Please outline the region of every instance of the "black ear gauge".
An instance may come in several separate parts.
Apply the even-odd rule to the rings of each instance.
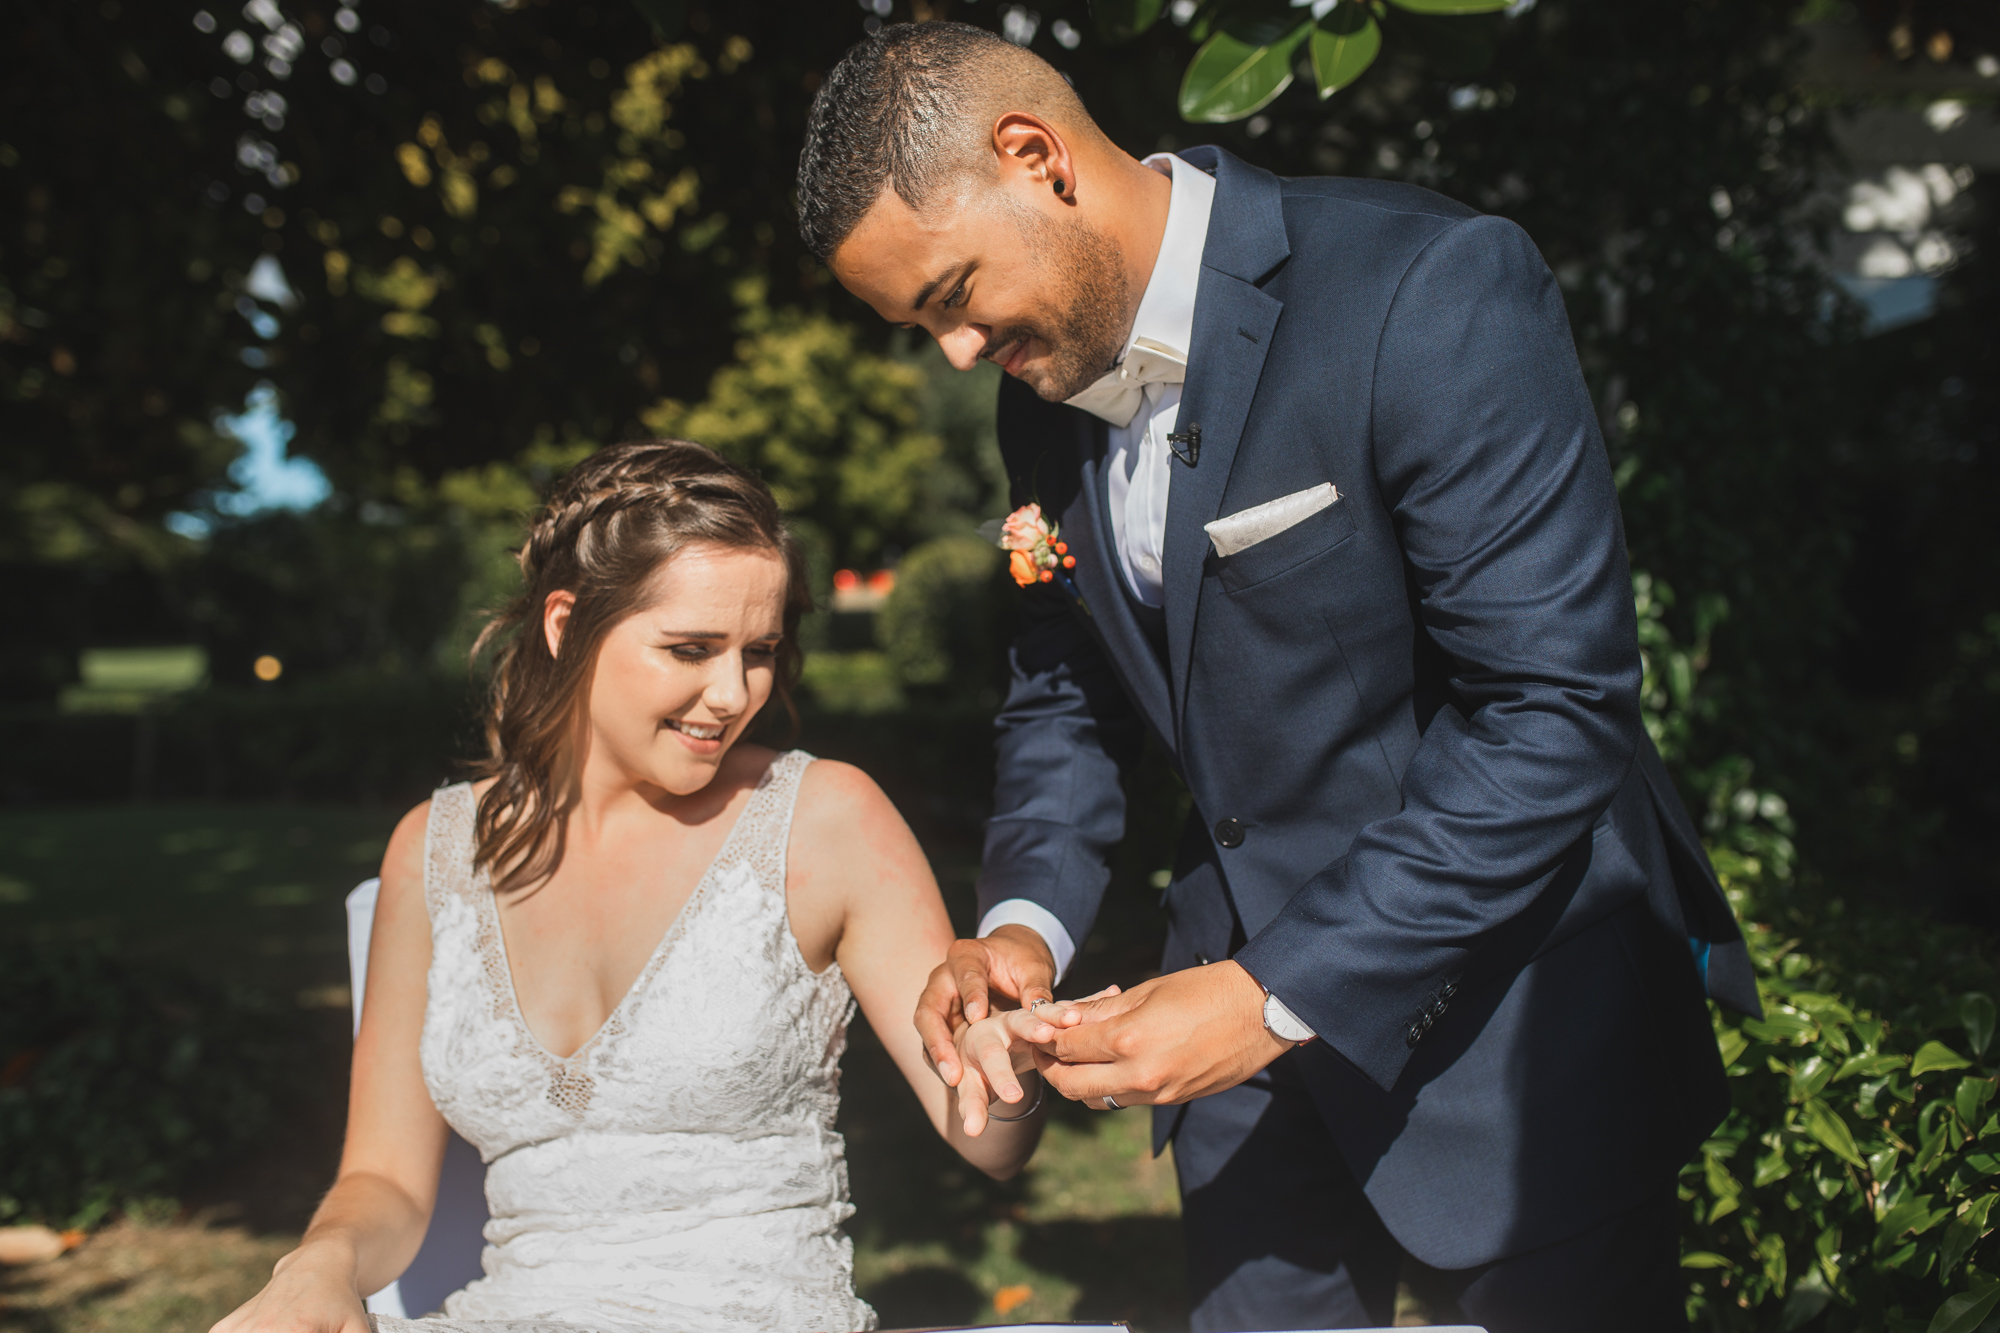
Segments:
[[[1066,184],[1061,178],[1057,178],[1054,182],[1054,192],[1060,196],[1065,192]]]

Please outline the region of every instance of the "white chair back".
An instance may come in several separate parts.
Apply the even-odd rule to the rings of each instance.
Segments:
[[[419,1316],[438,1309],[447,1296],[482,1275],[483,1228],[489,1216],[484,1192],[485,1168],[474,1148],[454,1132],[447,1142],[433,1214],[422,1247],[400,1278],[365,1300],[369,1313],[403,1318]],[[380,881],[371,877],[347,896],[348,941],[354,1024],[358,1033],[365,992],[368,954]]]

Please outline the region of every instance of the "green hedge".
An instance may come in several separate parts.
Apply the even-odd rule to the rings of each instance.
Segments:
[[[297,1016],[246,990],[206,981],[186,971],[114,956],[92,944],[17,940],[0,944],[0,1220],[35,1220],[88,1228],[112,1212],[172,1198],[204,1168],[230,1161],[272,1127],[277,1106],[297,1084],[301,1063]]]
[[[1968,1333],[2000,1326],[2000,1249],[1991,1236],[2000,1189],[2000,1116],[1995,1116],[1993,962],[1977,935],[1879,904],[1855,906],[1800,884],[1785,804],[1773,794],[1751,789],[1747,763],[1709,775],[1711,853],[1746,931],[1767,1011],[1762,1021],[1717,1012],[1716,1031],[1733,1090],[1731,1115],[1682,1175],[1684,1267],[1690,1271],[1690,1324],[1720,1330],[1872,1330]]]
[[[303,799],[413,803],[435,786],[456,776],[460,759],[478,752],[473,688],[466,676],[355,676],[281,681],[269,688],[217,687],[167,700],[146,714],[66,713],[51,705],[18,705],[0,712],[0,753],[8,757],[0,778],[0,798],[19,803],[155,799]]]

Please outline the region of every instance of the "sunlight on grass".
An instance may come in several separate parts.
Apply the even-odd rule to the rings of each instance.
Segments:
[[[857,1241],[856,1285],[883,1308],[885,1323],[916,1317],[982,1323],[1121,1318],[1154,1330],[1181,1323],[1179,1205],[1170,1153],[1155,1161],[1150,1152],[1150,1115],[1143,1111],[1108,1116],[1064,1107],[1054,1117],[1026,1177],[1023,1202],[996,1205],[985,1222],[959,1223],[958,1234],[888,1245]]]

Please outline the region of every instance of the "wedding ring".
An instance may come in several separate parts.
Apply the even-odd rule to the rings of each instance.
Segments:
[[[1101,1098],[1107,1109],[1115,1110],[1124,1109],[1114,1100],[1112,1096],[1107,1094]]]
[[[1029,1011],[1032,1015],[1043,1005],[1052,1003],[1052,1001],[1046,997],[1039,997],[1028,1006]]]

